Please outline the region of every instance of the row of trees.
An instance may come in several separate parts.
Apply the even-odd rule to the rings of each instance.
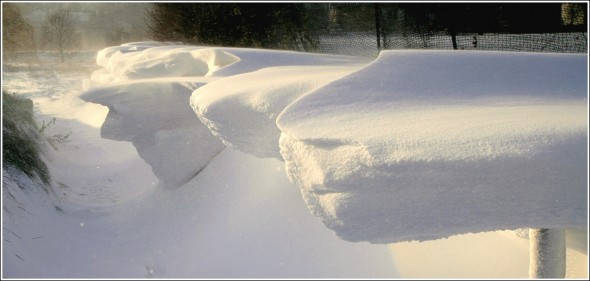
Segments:
[[[163,41],[180,41],[193,44],[200,44],[291,49],[310,51],[318,47],[320,34],[333,31],[356,32],[375,32],[377,39],[401,34],[405,35],[410,34],[427,36],[436,33],[447,33],[452,36],[459,33],[557,33],[561,32],[584,31],[587,23],[586,4],[580,3],[544,3],[538,4],[514,3],[405,3],[206,3],[154,3],[148,15],[148,33],[153,39]]]
[[[215,45],[256,47],[303,50],[311,50],[317,47],[318,42],[317,37],[313,35],[312,13],[305,3],[165,3],[154,3],[148,14],[148,33],[151,38],[161,41],[181,41],[186,43]]]
[[[583,4],[563,4],[557,3],[541,4],[483,4],[361,3],[161,3],[107,3],[40,4],[44,10],[52,10],[40,24],[40,36],[35,40],[34,27],[25,21],[16,3],[3,3],[3,53],[40,48],[52,48],[59,51],[62,58],[65,50],[80,46],[81,42],[80,30],[92,37],[101,37],[106,45],[116,45],[132,39],[130,34],[146,32],[150,38],[160,41],[178,41],[191,44],[255,47],[315,51],[319,46],[319,34],[332,30],[375,32],[378,42],[389,34],[410,32],[427,34],[440,31],[447,31],[452,35],[458,32],[493,32],[514,30],[518,32],[547,31],[559,28],[577,28],[586,24],[587,18]],[[77,12],[83,11],[86,22],[77,21],[68,7],[75,8]],[[146,6],[150,10],[144,18]],[[31,9],[32,5],[19,7]]]
[[[158,41],[178,41],[190,44],[202,44],[218,46],[257,47],[276,49],[287,49],[305,51],[315,51],[319,46],[319,37],[329,29],[335,27],[351,31],[375,30],[374,9],[374,4],[360,3],[208,3],[153,3],[148,13],[147,20],[149,37]]]

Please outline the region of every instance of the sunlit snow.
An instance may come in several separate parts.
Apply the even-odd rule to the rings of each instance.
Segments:
[[[134,42],[99,50],[93,72],[69,75],[79,82],[55,91],[48,86],[61,81],[30,82],[22,72],[3,74],[3,82],[34,100],[39,118],[60,117],[49,133],[72,132],[72,141],[47,154],[58,200],[38,192],[25,192],[16,185],[26,181],[19,177],[3,180],[13,199],[2,198],[13,215],[4,214],[4,226],[19,237],[4,231],[10,242],[3,244],[3,276],[8,277],[55,278],[377,278],[462,277],[527,278],[528,241],[510,231],[486,232],[533,227],[568,228],[566,277],[587,275],[586,231],[582,236],[577,229],[587,228],[587,55],[484,52],[385,51],[376,59],[256,49],[190,46],[153,42]],[[480,250],[465,249],[475,240],[483,244],[480,264],[484,269],[475,272],[476,259],[429,254],[449,247],[465,250],[466,256]],[[429,239],[425,242],[388,243]]]
[[[282,132],[280,144],[288,175],[301,189],[309,208],[342,238],[354,241],[389,242],[432,239],[463,233],[526,227],[560,228],[585,226],[587,221],[587,64],[585,55],[482,52],[423,51],[384,51],[376,61],[361,70],[301,98],[287,107],[278,118],[277,123]]]

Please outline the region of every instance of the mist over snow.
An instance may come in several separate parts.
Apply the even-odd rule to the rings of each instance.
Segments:
[[[587,277],[587,249],[588,147],[587,55],[467,51],[382,51],[377,59],[257,49],[192,46],[153,42],[135,42],[105,48],[96,55],[97,70],[88,75],[68,73],[78,84],[61,84],[49,98],[42,94],[66,77],[63,73],[31,79],[25,72],[3,73],[3,82],[33,99],[40,119],[56,116],[58,120],[49,133],[72,132],[72,141],[47,152],[56,195],[52,196],[18,187],[27,180],[17,175],[2,182],[15,200],[3,196],[3,203],[13,214],[3,213],[3,235],[12,242],[3,244],[3,277],[58,278],[357,278],[468,277],[527,278],[528,241],[507,230],[526,228],[567,228],[567,277]],[[462,258],[444,250],[445,246],[464,251]]]

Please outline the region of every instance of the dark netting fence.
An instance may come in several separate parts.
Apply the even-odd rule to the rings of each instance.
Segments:
[[[324,3],[322,4],[308,4],[313,16],[311,24],[318,42],[317,51],[323,53],[376,56],[380,50],[391,49],[443,49],[521,51],[543,52],[588,53],[587,26],[587,3],[360,3]]]

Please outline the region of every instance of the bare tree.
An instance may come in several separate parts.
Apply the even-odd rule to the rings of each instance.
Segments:
[[[64,61],[64,51],[76,43],[75,36],[74,23],[70,12],[67,8],[63,8],[54,12],[48,16],[43,26],[43,33],[44,41],[54,47],[59,51],[62,63]]]

